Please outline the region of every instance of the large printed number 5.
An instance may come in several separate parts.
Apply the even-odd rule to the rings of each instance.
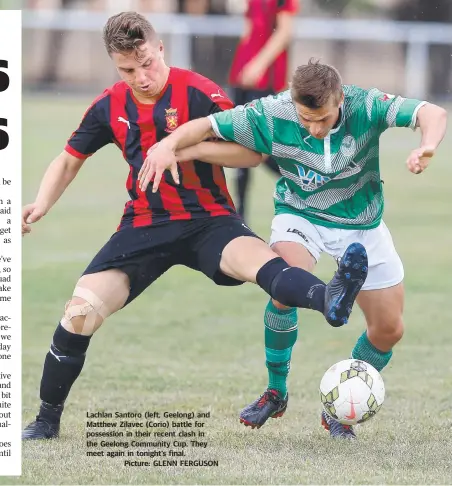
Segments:
[[[9,142],[9,137],[7,133],[8,132],[6,132],[0,128],[0,150],[4,149],[8,146]],[[7,125],[7,120],[3,118],[0,118],[0,127],[4,126],[5,128]]]
[[[8,74],[6,72],[0,71],[0,92],[5,91],[9,86],[9,82],[10,82]],[[4,149],[8,146],[9,142],[9,137],[6,131],[5,131],[0,128],[0,150]],[[0,60],[0,68],[8,68],[8,61]],[[0,127],[7,127],[7,120],[3,118],[0,118]]]
[[[8,74],[6,72],[0,71],[0,92],[2,92],[6,90],[9,86],[10,81],[9,78]],[[2,60],[0,60],[0,69],[4,68],[8,69],[8,61]]]

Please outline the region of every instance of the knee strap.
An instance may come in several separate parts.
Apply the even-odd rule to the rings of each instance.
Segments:
[[[76,332],[71,321],[74,317],[81,316],[85,316],[85,320],[82,329],[81,334],[90,335],[94,332],[97,314],[104,320],[111,314],[103,301],[90,290],[82,287],[76,287],[73,293],[73,297],[77,297],[85,300],[86,303],[70,305],[71,301],[66,302],[64,317],[61,320],[61,325],[70,332]]]

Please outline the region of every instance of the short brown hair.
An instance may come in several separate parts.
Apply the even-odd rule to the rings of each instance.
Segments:
[[[128,12],[122,12],[109,18],[103,30],[103,40],[107,51],[110,56],[114,52],[130,52],[136,50],[143,44],[149,40],[155,40],[157,36],[153,27],[145,17],[137,12],[130,11]]]
[[[342,92],[342,80],[338,71],[333,67],[326,64],[322,64],[317,60],[311,58],[307,65],[303,65],[298,67],[295,72],[292,79],[291,92],[293,100],[302,105],[312,109],[316,109],[325,105],[329,100],[332,94],[337,96],[339,102]]]

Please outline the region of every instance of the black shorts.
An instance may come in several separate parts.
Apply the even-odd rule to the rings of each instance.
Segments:
[[[130,293],[125,305],[127,305],[170,268],[175,265],[183,265],[203,273],[218,285],[227,286],[235,286],[244,283],[222,273],[220,269],[220,263],[222,252],[229,242],[240,236],[250,236],[258,238],[243,222],[241,218],[236,215],[231,215],[189,220],[179,220],[146,227],[126,227],[115,233],[94,258],[82,275],[97,273],[109,269],[118,268],[128,275],[130,282]]]

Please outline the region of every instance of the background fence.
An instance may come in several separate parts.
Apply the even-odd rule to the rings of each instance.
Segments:
[[[246,2],[234,0],[184,2],[166,1],[67,1],[46,0],[26,2],[23,14],[24,36],[24,88],[45,89],[58,85],[59,90],[80,91],[97,91],[116,80],[116,73],[102,45],[101,30],[109,15],[122,9],[137,8],[148,16],[165,43],[167,59],[170,64],[192,68],[226,86],[227,75],[235,47],[243,29],[242,9]],[[448,0],[430,0],[426,5],[433,13],[426,17],[427,10],[420,5],[418,14],[409,12],[419,0],[410,0],[407,7],[405,0],[335,0],[330,2],[326,0],[302,1],[302,11],[297,19],[290,57],[291,69],[315,56],[336,66],[342,73],[345,81],[366,87],[375,85],[387,91],[402,92],[408,96],[451,100],[452,72],[452,2]]]

